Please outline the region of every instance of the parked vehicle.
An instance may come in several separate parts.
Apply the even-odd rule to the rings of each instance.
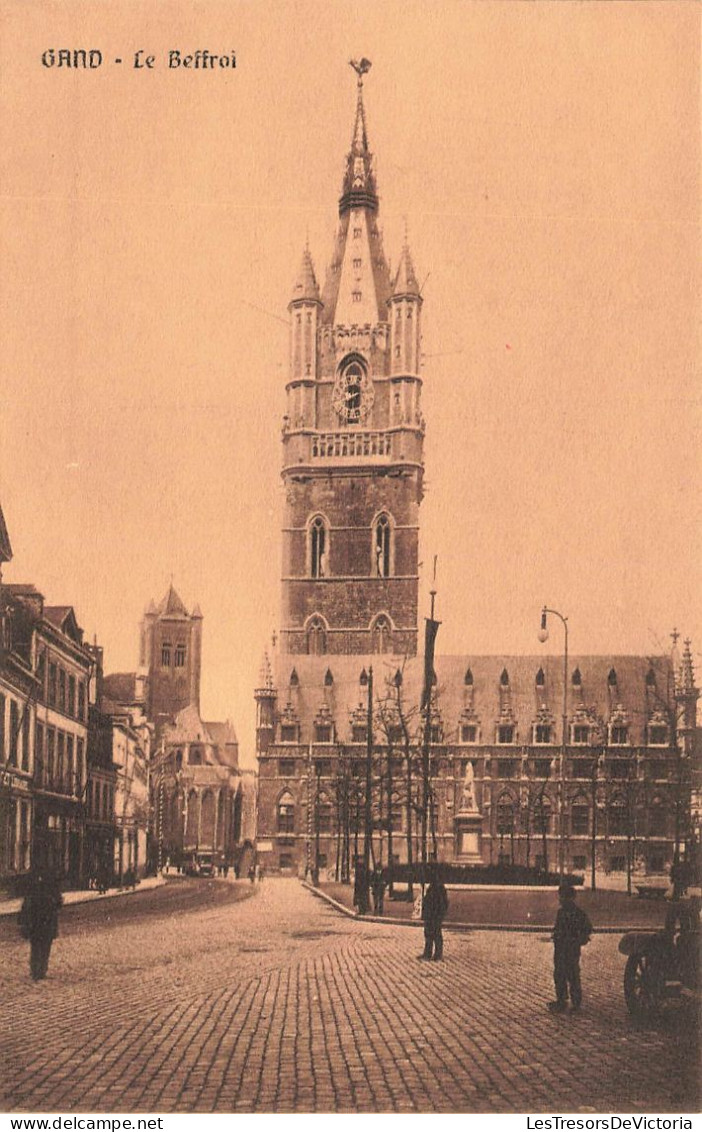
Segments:
[[[215,875],[215,867],[212,854],[194,854],[190,861],[187,862],[184,869],[186,875],[196,877],[210,877]]]
[[[624,994],[628,1012],[635,1017],[643,1017],[655,1014],[665,1000],[690,995],[698,998],[700,988],[699,979],[700,951],[700,898],[692,897],[672,902],[667,912],[663,930],[658,932],[642,931],[630,932],[623,936],[619,944],[619,951],[628,956],[624,974]]]

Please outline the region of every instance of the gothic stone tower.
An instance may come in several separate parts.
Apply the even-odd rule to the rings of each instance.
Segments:
[[[147,717],[159,727],[184,708],[193,705],[199,710],[201,665],[202,615],[198,605],[190,614],[172,585],[158,607],[152,601],[144,617],[141,628],[140,667],[148,671]]]
[[[378,200],[372,157],[368,146],[362,78],[370,63],[353,64],[358,74],[357,105],[351,147],[347,157],[339,208],[339,225],[333,255],[321,297],[308,247],[304,252],[289,308],[291,317],[289,376],[283,432],[283,475],[286,502],[283,529],[283,559],[281,651],[290,654],[366,654],[376,652],[415,655],[417,646],[418,540],[419,507],[422,497],[424,424],[420,404],[421,296],[406,241],[396,273],[391,277],[378,224]]]

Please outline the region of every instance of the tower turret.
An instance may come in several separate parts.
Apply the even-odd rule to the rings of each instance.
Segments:
[[[408,244],[405,240],[389,303],[391,372],[392,376],[392,422],[397,425],[408,423],[421,424],[420,389],[421,332],[420,321],[422,301]]]
[[[312,260],[308,244],[304,250],[291,301],[288,306],[290,313],[290,342],[289,381],[287,387],[287,403],[286,426],[294,430],[314,425],[315,405],[315,382],[317,375],[317,328],[319,313],[322,306]]]
[[[259,679],[259,686],[255,689],[254,696],[256,704],[256,750],[265,754],[273,740],[275,727],[275,712],[277,693],[275,688],[270,660],[266,650],[262,661]]]

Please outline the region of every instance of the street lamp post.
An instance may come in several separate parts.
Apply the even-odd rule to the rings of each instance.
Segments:
[[[541,615],[541,624],[538,636],[539,642],[544,643],[548,638],[547,615],[551,614],[559,618],[563,625],[564,631],[563,707],[562,726],[561,762],[559,780],[559,803],[558,807],[559,825],[559,872],[562,878],[565,872],[565,786],[567,751],[568,701],[568,619],[558,611],[544,606]]]

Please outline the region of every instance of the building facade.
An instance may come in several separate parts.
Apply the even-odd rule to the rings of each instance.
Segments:
[[[436,657],[429,719],[421,712],[423,666],[417,658],[419,511],[422,499],[424,422],[421,407],[421,294],[407,241],[392,275],[383,252],[375,174],[368,139],[363,90],[367,61],[360,62],[351,147],[344,166],[337,235],[324,287],[319,289],[309,248],[305,248],[289,306],[291,321],[286,413],[283,424],[282,614],[279,646],[263,667],[257,698],[258,857],[270,871],[303,873],[315,864],[346,876],[362,835],[367,764],[371,763],[373,856],[378,861],[418,859],[423,757],[429,760],[428,822],[433,849],[440,859],[490,863],[505,862],[563,868],[619,879],[664,874],[687,838],[697,692],[689,647],[665,657],[585,657],[573,659],[565,676],[562,661],[548,657]]]
[[[200,712],[202,614],[197,606],[190,613],[171,584],[160,604],[150,603],[140,629],[140,671],[105,676],[104,693],[114,722],[120,717],[134,726],[140,717],[151,729],[151,756],[148,761],[151,844],[148,853],[152,867],[170,863],[183,866],[204,855],[219,863],[232,865],[251,853],[254,837],[255,775],[239,768],[238,742],[232,722],[204,722]],[[119,788],[115,814],[119,825]]]
[[[19,631],[15,606],[2,584],[2,577],[0,572],[0,884],[12,883],[30,870],[33,823],[34,730],[36,714],[36,692],[32,661],[31,641]],[[0,568],[12,558],[11,543],[0,507]]]
[[[53,870],[70,885],[79,886],[84,875],[84,839],[87,773],[88,708],[92,661],[90,651],[83,641],[83,634],[71,606],[47,606],[42,596],[32,584],[11,584],[3,587],[17,652],[23,657],[32,680],[32,688],[21,707],[10,708],[10,727],[17,750],[11,752],[31,786],[31,845],[30,860],[32,865]]]

